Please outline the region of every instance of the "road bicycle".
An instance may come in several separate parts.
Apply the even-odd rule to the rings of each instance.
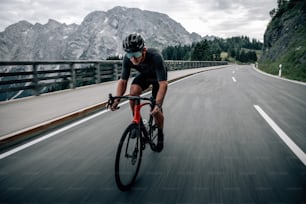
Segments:
[[[144,106],[149,106],[151,112],[155,106],[155,100],[152,96],[151,98],[136,96],[113,96],[109,93],[108,108],[112,105],[116,99],[122,99],[133,100],[135,103],[132,122],[127,126],[121,137],[117,150],[115,164],[115,177],[116,183],[118,187],[121,191],[126,191],[130,189],[133,185],[135,181],[140,168],[142,157],[142,152],[148,144],[153,151],[158,152],[156,147],[158,142],[158,129],[154,123],[153,117],[149,112],[148,116],[148,120],[144,119],[141,113]]]

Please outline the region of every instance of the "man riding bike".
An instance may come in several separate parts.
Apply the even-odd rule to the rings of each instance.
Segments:
[[[130,96],[138,96],[152,84],[152,96],[156,99],[156,104],[154,108],[151,113],[154,117],[155,123],[158,128],[158,136],[157,151],[159,152],[163,150],[164,132],[163,134],[164,116],[162,110],[162,106],[167,90],[168,85],[167,78],[167,70],[162,56],[158,50],[153,48],[147,48],[145,47],[143,38],[138,34],[129,34],[123,41],[123,48],[126,53],[123,60],[123,67],[121,77],[118,81],[116,93],[116,96],[123,96],[126,90],[128,81],[130,74],[132,68],[136,69],[139,73],[134,79],[131,85],[130,90]],[[114,101],[114,102],[111,108],[112,112],[118,109],[119,99]],[[130,100],[130,105],[133,112],[134,102]]]

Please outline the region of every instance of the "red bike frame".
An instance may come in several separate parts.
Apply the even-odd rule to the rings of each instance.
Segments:
[[[134,106],[134,116],[132,122],[136,124],[139,124],[141,119],[141,111],[140,111],[143,106],[151,104],[149,102],[145,102],[145,103],[138,104],[138,102],[136,102],[136,104]]]

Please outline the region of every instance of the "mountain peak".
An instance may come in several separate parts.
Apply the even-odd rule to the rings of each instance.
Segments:
[[[61,25],[61,23],[55,20],[51,19],[49,19],[47,23],[47,25]]]
[[[130,8],[129,8],[121,6],[117,6],[113,8],[108,10],[107,12],[111,11],[116,12],[125,11],[129,9],[132,9]]]
[[[10,32],[11,30],[15,30],[15,32],[23,32],[28,29],[29,29],[33,26],[30,22],[23,20],[21,21],[20,21],[7,27],[5,30],[5,31]]]
[[[18,60],[20,58],[18,53],[23,53],[22,57],[33,60],[42,59],[66,60],[83,59],[105,59],[110,56],[123,54],[122,44],[122,40],[126,35],[136,32],[141,34],[146,41],[146,46],[157,48],[161,50],[168,46],[181,44],[182,45],[201,40],[201,36],[194,33],[190,34],[185,28],[165,14],[150,11],[142,10],[138,8],[129,8],[118,6],[105,12],[97,10],[88,14],[80,25],[70,25],[62,24],[55,20],[51,19],[44,25],[36,23],[34,27],[30,22],[23,21],[18,23],[24,29],[13,29],[16,31],[5,31],[2,38],[0,35],[0,41],[11,42],[4,44],[8,47],[2,50],[11,50],[10,53],[4,53],[0,48],[0,56],[6,56],[5,59],[14,59]],[[32,31],[27,33],[26,37],[20,32],[32,27]],[[17,49],[8,49],[12,47]],[[14,55],[14,58],[9,57]]]

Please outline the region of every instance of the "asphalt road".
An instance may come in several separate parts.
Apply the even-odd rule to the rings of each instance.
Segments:
[[[131,114],[128,105],[122,106],[120,110],[115,112],[107,112],[70,128],[14,154],[0,160],[0,203],[157,203],[229,203],[233,204],[240,203],[250,204],[259,203],[306,203],[306,167],[253,106],[258,105],[292,140],[303,152],[305,157],[306,145],[306,87],[266,76],[256,72],[249,66],[233,66],[228,68],[201,73],[170,85],[164,107],[165,117],[165,150],[161,153],[154,153],[147,147],[144,153],[142,165],[135,186],[131,191],[123,193],[117,189],[114,177],[114,162],[116,149],[121,134],[130,121]]]

